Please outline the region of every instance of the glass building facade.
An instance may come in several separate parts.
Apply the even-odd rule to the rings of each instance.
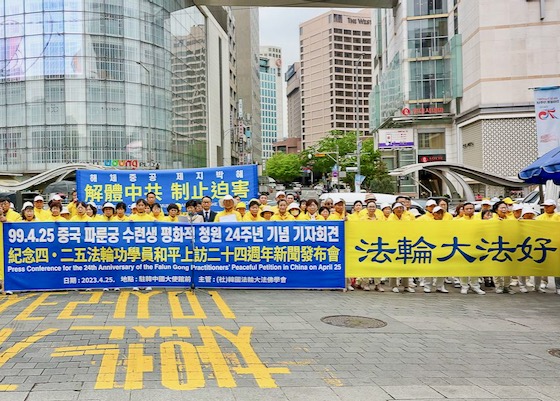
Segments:
[[[261,121],[262,143],[262,155],[263,163],[274,155],[274,151],[273,144],[279,140],[278,130],[279,126],[278,116],[278,106],[277,101],[279,88],[277,88],[278,74],[281,73],[280,69],[270,66],[270,59],[261,57],[260,60],[260,80],[261,102]]]
[[[0,166],[4,171],[29,173],[48,169],[72,162],[87,162],[102,164],[109,160],[137,160],[142,166],[154,168],[205,166],[205,154],[193,142],[206,149],[206,45],[204,41],[205,18],[195,6],[184,10],[178,1],[120,0],[0,0]]]

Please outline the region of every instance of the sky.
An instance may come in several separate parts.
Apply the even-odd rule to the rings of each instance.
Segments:
[[[300,7],[296,8],[268,7],[270,8],[259,7],[260,43],[261,46],[278,46],[282,48],[283,62],[283,69],[285,72],[288,66],[299,60],[299,25],[303,22],[309,20],[330,10],[327,8],[304,8]],[[354,9],[348,8],[347,11],[357,11],[360,9]]]

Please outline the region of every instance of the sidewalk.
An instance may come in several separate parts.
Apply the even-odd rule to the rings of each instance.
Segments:
[[[301,291],[198,290],[194,296],[186,292],[155,290],[151,293],[113,292],[29,293],[0,298],[0,400],[103,400],[120,401],[124,400],[317,401],[435,400],[450,399],[560,400],[560,358],[548,354],[549,349],[560,348],[560,296],[553,294],[461,295],[453,288],[449,294]],[[323,323],[320,318],[334,315],[351,315],[375,318],[387,323],[386,327],[375,329],[342,328]]]

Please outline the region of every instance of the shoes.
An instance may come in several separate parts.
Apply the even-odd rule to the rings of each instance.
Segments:
[[[443,293],[449,293],[449,291],[443,286],[439,287],[435,290],[438,292]]]
[[[474,292],[479,295],[484,295],[487,293],[481,289],[479,288],[481,287],[471,287]]]
[[[452,282],[453,281],[449,278],[447,276],[444,280],[444,283],[447,284],[451,284]]]
[[[13,291],[5,291],[4,294],[7,295],[13,295]],[[560,295],[560,292],[559,293]]]
[[[542,290],[546,289],[547,283],[543,282],[541,283],[539,288],[544,289]]]
[[[548,292],[544,289],[539,287],[537,290],[538,293],[546,293]]]
[[[418,286],[423,287],[425,286],[425,281],[422,277],[422,279],[420,279]]]
[[[468,287],[462,287],[460,293],[464,295],[468,294]]]
[[[404,292],[415,293],[415,289],[411,287],[405,287],[404,290]]]
[[[519,289],[520,293],[527,293],[528,291],[529,290],[525,287],[527,286],[519,286]]]
[[[508,286],[503,288],[503,293],[511,294],[515,294],[515,292]]]
[[[348,291],[354,291],[354,287],[350,285],[348,285],[347,288]]]
[[[152,287],[149,286],[145,288],[145,291],[152,291]]]
[[[519,285],[519,281],[515,279],[516,280],[511,280],[510,286],[517,286]]]
[[[139,291],[139,287],[133,287],[132,290],[135,291]]]
[[[109,288],[103,288],[104,293],[105,292],[108,292],[109,290]]]
[[[560,289],[556,289],[556,294],[560,295]]]
[[[426,293],[431,293],[431,289],[430,287],[425,285],[423,288],[423,292]]]
[[[398,287],[393,287],[392,290],[393,293],[398,293],[400,292]]]
[[[366,285],[361,288],[365,291],[370,291],[371,289],[369,285]]]
[[[381,285],[376,285],[374,289],[376,290],[374,291],[383,292],[385,291]]]
[[[409,279],[408,286],[410,288],[415,288],[417,286],[413,279]]]
[[[500,287],[496,287],[495,289],[495,293],[497,294],[501,294],[504,293],[504,288]]]
[[[121,290],[119,289],[121,288],[118,287],[114,288],[115,293],[116,292],[119,292]]]
[[[460,288],[462,287],[459,279],[457,278],[453,278],[453,282],[454,288]]]

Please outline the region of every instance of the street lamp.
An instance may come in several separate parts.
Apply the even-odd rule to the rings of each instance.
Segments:
[[[361,182],[360,180],[361,176],[360,153],[361,147],[359,125],[359,102],[358,79],[358,67],[363,61],[365,55],[363,52],[358,59],[354,62],[355,82],[355,102],[356,124],[356,145],[357,165],[357,169],[355,181],[355,192],[360,194],[361,190]]]
[[[339,147],[337,143],[336,148],[336,152],[320,152],[312,154],[310,152],[308,155],[308,159],[312,159],[313,156],[319,158],[325,157],[327,156],[330,158],[335,162],[337,178],[337,181],[339,184],[340,180],[340,176],[339,155]],[[333,153],[337,157],[335,158],[332,157]],[[338,187],[337,185],[336,192],[339,192]]]
[[[154,161],[153,159],[154,143],[152,128],[152,120],[151,116],[152,102],[152,87],[151,72],[141,61],[136,61],[136,65],[137,64],[146,71],[148,78],[148,98],[149,96],[148,103],[148,112],[149,136],[150,150],[148,153],[150,163]]]

